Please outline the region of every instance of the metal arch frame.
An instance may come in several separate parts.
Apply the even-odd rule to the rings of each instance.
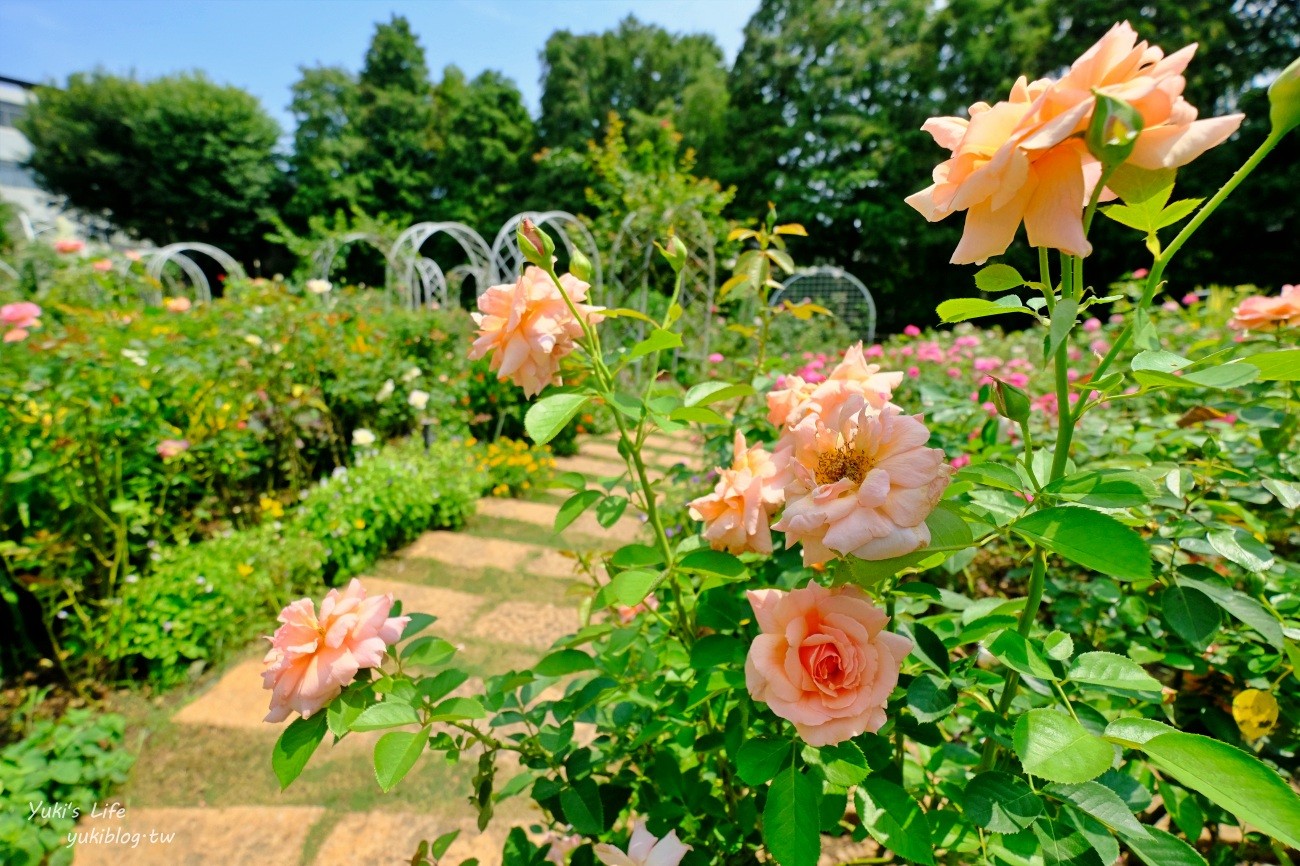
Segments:
[[[569,234],[570,229],[576,229],[586,247],[583,251],[592,264],[592,280],[593,294],[599,294],[603,286],[602,265],[594,236],[578,217],[565,211],[529,211],[514,215],[505,223],[495,237],[491,248],[493,275],[492,283],[505,283],[514,282],[521,272],[525,261],[518,248],[517,239],[518,225],[526,218],[531,219],[539,228],[550,227],[558,234],[570,255],[578,248]],[[479,288],[479,295],[486,289],[485,285]]]
[[[384,255],[386,270],[386,284],[391,273],[392,266],[391,249],[382,236],[374,233],[357,231],[326,238],[317,248],[312,255],[313,272],[316,279],[329,280],[337,257],[344,249],[354,243],[364,242]]]
[[[182,251],[174,250],[163,257],[163,248],[142,251],[142,257],[147,259],[146,272],[158,282],[158,290],[142,289],[143,298],[147,304],[157,305],[161,304],[163,295],[162,286],[165,265],[170,262],[177,265],[189,280],[196,296],[195,300],[202,302],[211,302],[210,285],[201,267],[191,258]]]
[[[623,219],[611,250],[611,284],[619,289],[621,304],[645,313],[648,307],[651,264],[654,260],[656,237],[671,229],[687,248],[687,262],[684,268],[683,293],[679,300],[684,309],[697,301],[704,305],[704,317],[691,319],[704,323],[696,345],[699,357],[707,357],[710,349],[714,306],[717,292],[716,241],[702,217],[688,205],[658,214],[648,208],[631,212]],[[621,320],[629,329],[629,338],[636,342],[644,336],[644,324],[637,319]],[[696,353],[679,349],[674,352],[674,361],[683,354],[690,356]],[[631,247],[630,255],[623,255],[624,247]],[[631,269],[619,266],[631,263]]]
[[[469,257],[469,264],[456,266],[450,273],[463,275],[470,274],[476,277],[477,289],[480,294],[492,280],[493,254],[485,240],[472,228],[462,223],[451,221],[434,222],[426,221],[411,225],[399,235],[388,254],[388,259],[405,288],[407,304],[413,308],[420,308],[432,302],[444,306],[448,305],[448,288],[447,273],[433,260],[421,255],[419,251],[427,241],[439,234],[448,234]]]
[[[0,259],[0,272],[16,280],[20,279],[19,272],[6,262]]]
[[[211,287],[201,270],[189,254],[199,253],[207,256],[224,268],[227,274],[241,279],[246,276],[242,266],[230,255],[216,246],[199,242],[179,242],[167,245],[151,252],[146,269],[147,274],[155,280],[161,281],[164,268],[169,261],[175,261],[190,279],[198,295],[194,300],[201,302],[211,302]]]
[[[846,282],[860,293],[866,303],[869,321],[864,339],[869,344],[874,343],[878,316],[875,301],[870,291],[862,281],[852,274],[837,266],[831,265],[824,265],[802,269],[788,279],[770,298],[770,303],[774,306],[802,280],[819,276],[827,276]]]

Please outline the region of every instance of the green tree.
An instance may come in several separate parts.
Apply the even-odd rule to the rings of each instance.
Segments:
[[[613,30],[598,34],[576,35],[564,29],[551,34],[543,50],[540,138],[546,146],[579,149],[599,135],[610,110],[629,117],[634,110],[673,120],[687,147],[697,149],[705,160],[722,147],[727,93],[724,56],[711,35],[699,34],[677,36],[629,16]]]
[[[434,182],[433,161],[438,145],[435,132],[433,94],[423,50],[405,17],[395,16],[389,23],[377,25],[359,77],[355,129],[361,147],[355,159],[358,185],[357,203],[366,213],[388,217],[405,224],[429,217]]]
[[[513,214],[523,208],[523,195],[533,163],[532,156],[535,138],[534,125],[516,85],[496,71],[486,71],[469,82],[459,69],[449,65],[434,93],[439,145],[434,170],[431,211],[436,219],[464,222],[489,237]]]
[[[357,116],[359,95],[356,79],[350,72],[338,67],[302,67],[300,79],[293,85],[290,109],[296,121],[293,150],[289,163],[292,192],[286,215],[298,225],[305,225],[311,217],[350,210],[359,202],[360,190],[357,162],[364,143],[353,128],[353,119]]]
[[[247,259],[255,253],[266,225],[263,217],[279,174],[273,151],[280,133],[277,125],[251,94],[234,87],[217,85],[200,74],[169,76],[147,82],[96,72],[71,75],[65,88],[42,87],[19,127],[34,147],[29,163],[42,186],[87,213],[104,215],[130,234],[162,244],[185,240],[205,240]]]

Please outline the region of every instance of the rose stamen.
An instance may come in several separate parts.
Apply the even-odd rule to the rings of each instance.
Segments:
[[[819,485],[831,484],[848,477],[856,484],[861,484],[875,462],[864,450],[843,446],[836,450],[818,455],[815,478]]]

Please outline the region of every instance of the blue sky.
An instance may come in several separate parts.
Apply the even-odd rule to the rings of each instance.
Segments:
[[[359,69],[375,23],[396,14],[406,15],[420,39],[435,78],[447,64],[455,64],[472,76],[486,69],[500,70],[515,81],[535,115],[539,96],[539,52],[551,31],[596,32],[612,27],[629,13],[675,32],[705,32],[713,34],[731,61],[741,46],[743,26],[758,6],[758,0],[65,0],[63,0],[0,0],[0,75],[40,82],[63,81],[69,73],[101,67],[116,73],[134,72],[142,78],[198,68],[218,82],[237,85],[254,93],[289,132],[289,87],[298,76],[298,66],[324,64]]]

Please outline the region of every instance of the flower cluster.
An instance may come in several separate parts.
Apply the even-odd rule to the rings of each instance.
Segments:
[[[977,103],[969,107],[969,120],[958,117],[933,117],[921,127],[953,155],[934,169],[932,185],[906,200],[927,219],[935,222],[959,211],[967,211],[964,235],[951,259],[953,263],[978,263],[1006,251],[1023,221],[1030,246],[1052,248],[1083,257],[1092,251],[1083,227],[1083,211],[1101,178],[1102,166],[1084,143],[1082,133],[1089,129],[1100,95],[1128,102],[1143,122],[1127,164],[1139,169],[1153,170],[1180,167],[1228,138],[1244,119],[1240,113],[1198,121],[1197,110],[1183,98],[1184,71],[1196,50],[1194,43],[1166,57],[1160,48],[1139,40],[1130,24],[1120,23],[1080,57],[1060,80],[1019,78],[1008,99],[995,104]],[[1102,201],[1114,196],[1103,190]]]
[[[784,489],[790,476],[789,467],[778,464],[760,443],[748,448],[743,433],[737,430],[734,441],[734,459],[731,468],[719,470],[719,480],[713,492],[689,503],[690,516],[706,524],[704,535],[714,548],[734,553],[749,551],[770,554],[773,549],[769,520],[785,501]]]
[[[39,305],[29,302],[19,302],[0,306],[0,324],[9,329],[4,333],[3,342],[10,343],[22,341],[29,335],[29,329],[39,327],[42,310]]]
[[[490,355],[490,368],[502,380],[509,380],[522,387],[527,396],[536,396],[549,384],[560,384],[559,365],[561,359],[572,352],[583,333],[583,321],[590,325],[600,322],[602,308],[584,304],[590,285],[571,274],[560,276],[560,283],[573,305],[572,309],[557,285],[546,272],[536,266],[528,266],[515,284],[492,286],[478,298],[479,312],[472,315],[480,330],[468,356],[475,360]]]

